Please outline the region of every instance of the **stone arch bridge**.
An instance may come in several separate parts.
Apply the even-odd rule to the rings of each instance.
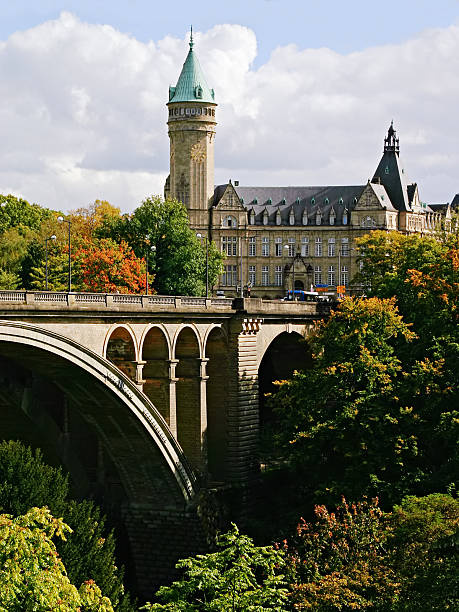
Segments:
[[[240,299],[35,292],[1,291],[0,296],[0,417],[3,438],[14,438],[42,448],[47,460],[63,465],[71,474],[75,495],[92,497],[103,504],[108,513],[118,518],[139,592],[149,594],[153,584],[161,581],[176,558],[198,548],[202,533],[195,509],[198,491],[203,484],[243,485],[249,483],[259,469],[257,447],[260,419],[260,399],[273,381],[306,364],[307,354],[301,341],[308,337],[317,320],[325,315],[323,304]]]

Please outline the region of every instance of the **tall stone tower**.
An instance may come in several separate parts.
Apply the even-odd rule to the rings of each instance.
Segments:
[[[191,227],[207,235],[210,202],[214,193],[214,142],[216,121],[215,116],[216,104],[214,100],[214,91],[208,87],[198,60],[193,50],[193,40],[191,32],[189,46],[190,48],[176,86],[169,88],[168,123],[170,142],[170,173],[165,186],[165,197],[170,196],[183,202],[188,211]]]

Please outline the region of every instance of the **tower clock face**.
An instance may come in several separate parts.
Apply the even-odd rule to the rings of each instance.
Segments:
[[[191,151],[191,156],[192,160],[199,163],[204,161],[206,157],[206,151],[204,146],[200,143],[197,143],[192,146]]]

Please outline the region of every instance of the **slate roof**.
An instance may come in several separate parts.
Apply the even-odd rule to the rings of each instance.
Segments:
[[[349,212],[353,209],[363,190],[365,185],[357,186],[299,186],[277,187],[253,187],[233,186],[244,206],[249,212],[253,210],[255,214],[255,225],[263,225],[263,214],[266,208],[269,216],[268,225],[276,224],[277,211],[281,212],[281,225],[288,225],[290,212],[292,208],[295,216],[295,225],[302,224],[303,211],[307,211],[309,223],[314,224],[317,211],[321,212],[323,223],[328,223],[332,208],[336,216],[335,224],[341,224],[345,208]],[[220,185],[215,188],[214,205],[219,202],[225,190],[228,185]]]
[[[380,181],[385,188],[390,199],[395,208],[400,211],[410,211],[410,206],[408,196],[408,189],[403,166],[400,160],[398,152],[395,151],[385,150],[374,175],[372,183]],[[412,187],[411,198],[415,190]]]
[[[459,209],[459,193],[455,195],[451,203],[451,208],[455,210],[458,209]]]
[[[193,40],[191,35],[189,44],[190,48],[177,83],[176,87],[169,87],[169,103],[176,102],[200,102],[215,103],[214,98],[214,90],[209,88],[200,65],[197,57],[193,50]]]

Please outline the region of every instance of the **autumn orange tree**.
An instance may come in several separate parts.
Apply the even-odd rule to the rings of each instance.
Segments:
[[[81,245],[74,254],[74,259],[78,266],[79,276],[77,282],[79,291],[105,292],[112,293],[116,292],[123,293],[144,293],[146,289],[145,284],[145,261],[137,257],[127,243],[123,241],[119,244],[109,239],[100,239],[85,246]]]
[[[459,576],[457,570],[457,537],[459,526],[459,500],[445,494],[434,494],[424,497],[407,497],[389,513],[382,513],[377,499],[348,503],[344,498],[333,512],[323,505],[316,505],[313,521],[301,520],[294,535],[280,545],[286,555],[287,567],[286,577],[290,584],[291,595],[290,600],[293,610],[314,610],[322,612],[371,609],[388,612],[416,612],[420,610],[456,610],[459,605]]]

